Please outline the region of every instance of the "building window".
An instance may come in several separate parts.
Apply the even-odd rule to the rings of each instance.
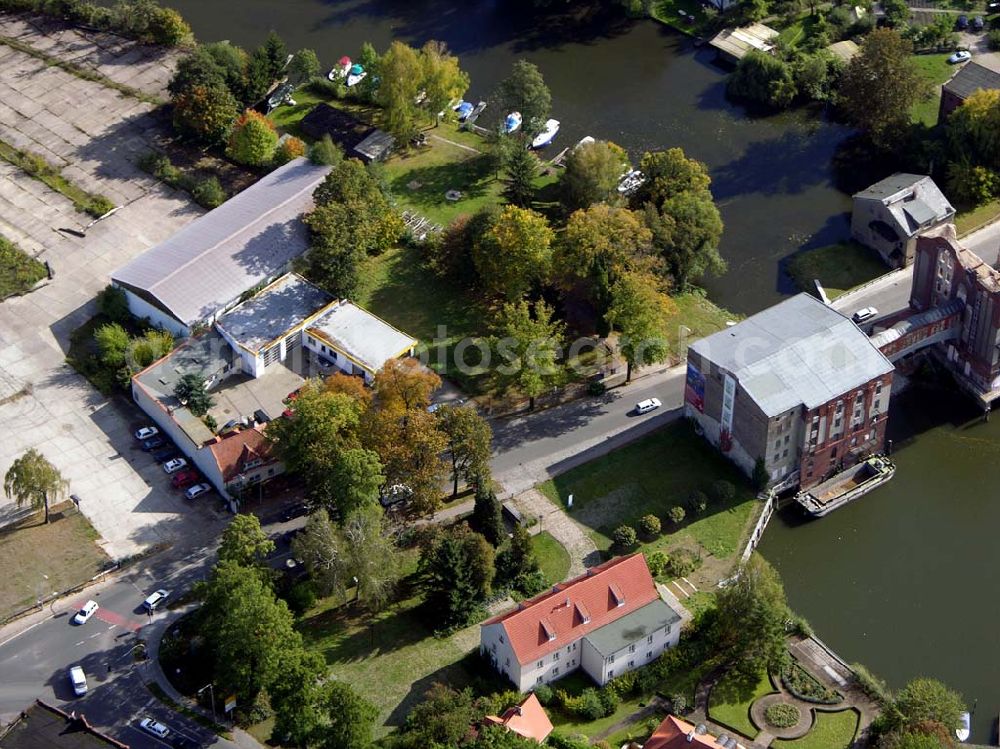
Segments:
[[[610,669],[608,673],[608,678],[613,678],[614,676],[614,669]]]
[[[636,651],[636,646],[637,645],[633,644],[629,646],[629,653],[635,653]]]
[[[634,660],[630,660],[628,664],[628,668],[630,668],[630,669],[635,667],[635,662]]]
[[[614,663],[615,657],[612,653],[606,660],[608,664],[610,664]]]
[[[538,668],[542,668],[544,665],[544,660],[541,660],[537,662],[537,666]]]
[[[875,393],[876,395],[880,395],[882,391],[883,386],[881,382],[878,382],[876,386]]]
[[[646,656],[647,660],[652,659],[653,655],[653,651],[647,651]]]
[[[776,450],[780,449],[781,443],[780,439],[775,441],[775,449]]]
[[[577,646],[577,643],[574,642],[572,645],[572,649],[575,650],[576,650]]]
[[[538,676],[536,680],[536,684],[541,684],[543,681],[543,676]]]
[[[784,444],[787,446],[789,443],[790,439],[790,435],[786,435],[784,439]]]
[[[553,661],[558,661],[560,657],[560,656],[559,652],[554,652],[553,655]]]
[[[835,458],[837,457],[838,449],[837,447],[834,447],[831,452],[831,458]]]
[[[647,638],[647,643],[652,643],[653,641],[653,635],[649,635]]]
[[[554,667],[551,672],[553,676],[557,676],[559,673],[559,669],[558,667]]]
[[[569,646],[567,646],[566,650],[568,654],[571,650],[571,647]]]
[[[499,637],[499,641],[502,645],[505,642],[504,637],[505,636],[501,635]]]

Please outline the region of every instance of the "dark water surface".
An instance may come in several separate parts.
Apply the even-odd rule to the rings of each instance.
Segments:
[[[539,66],[553,94],[553,115],[563,127],[551,149],[553,153],[587,135],[618,141],[637,159],[644,150],[678,146],[710,166],[715,194],[726,226],[721,249],[730,266],[728,274],[707,284],[712,299],[736,311],[750,314],[773,303],[790,290],[779,281],[778,262],[806,242],[823,245],[848,235],[849,198],[831,186],[830,157],[848,131],[803,112],[752,120],[724,98],[725,72],[714,65],[709,50],[695,50],[687,38],[650,21],[632,22],[611,11],[583,18],[557,15],[536,17],[510,11],[512,3],[443,0],[323,2],[319,0],[168,0],[189,20],[200,40],[226,39],[248,47],[258,44],[271,27],[282,34],[290,48],[313,47],[325,66],[344,54],[355,56],[364,40],[372,42],[381,52],[396,38],[417,46],[429,39],[444,40],[473,79],[468,99],[486,98],[514,61],[524,57]]]

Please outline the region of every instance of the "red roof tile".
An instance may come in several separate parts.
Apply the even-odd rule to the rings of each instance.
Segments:
[[[715,737],[707,733],[698,736],[695,726],[672,715],[668,715],[644,744],[642,749],[689,749],[701,747],[719,749],[721,745],[716,742]]]
[[[210,444],[209,447],[223,476],[224,480],[228,481],[244,471],[244,467],[248,462],[259,459],[264,465],[273,461],[270,444],[260,430],[256,428],[250,428],[227,436],[217,442]]]
[[[501,623],[520,664],[529,663],[660,598],[642,554],[638,554],[617,558],[590,570],[582,576],[555,586],[552,591],[522,603],[514,610],[484,622],[483,626]]]
[[[507,709],[502,716],[485,716],[485,722],[495,725],[503,726],[523,737],[542,743],[553,730],[553,726],[544,709],[533,692],[523,701],[518,706]]]

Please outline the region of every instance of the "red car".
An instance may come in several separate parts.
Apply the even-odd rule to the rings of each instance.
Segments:
[[[173,487],[178,489],[182,489],[196,482],[199,477],[196,471],[186,470],[174,475],[171,480]]]

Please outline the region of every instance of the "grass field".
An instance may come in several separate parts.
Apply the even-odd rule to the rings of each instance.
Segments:
[[[817,711],[813,728],[805,737],[795,740],[776,740],[770,745],[778,749],[846,749],[851,746],[859,724],[859,717],[856,711],[854,709],[833,713]]]
[[[716,305],[708,299],[702,291],[695,290],[678,294],[671,297],[675,305],[673,313],[668,317],[666,334],[669,341],[672,354],[679,360],[686,356],[686,346],[693,341],[725,328],[728,321],[739,321],[742,317]]]
[[[750,720],[749,711],[751,704],[760,697],[775,691],[766,674],[761,674],[752,692],[748,694],[736,694],[725,679],[713,688],[709,701],[709,718],[752,739],[757,735],[758,730]]]
[[[996,199],[975,208],[958,212],[955,218],[956,230],[960,238],[965,235],[1000,217],[1000,199]]]
[[[704,489],[716,479],[727,479],[737,488],[735,498],[729,506],[710,505],[704,516],[690,519],[658,539],[643,546],[643,551],[671,548],[681,542],[692,540],[716,557],[727,558],[736,551],[756,504],[753,494],[741,473],[703,440],[686,423],[675,423],[662,430],[634,443],[576,468],[539,486],[540,491],[563,508],[570,493],[574,495],[573,517],[591,529],[591,536],[600,549],[608,549],[611,545],[610,533],[621,524],[636,525],[641,516],[652,513],[660,517],[665,529],[673,527],[663,518],[673,505],[683,506],[693,489]]]
[[[708,19],[704,11],[703,5],[697,0],[654,0],[650,10],[651,17],[686,34],[696,36],[700,35]],[[688,20],[689,15],[694,15],[694,22]]]
[[[41,524],[41,515],[33,516],[14,528],[0,532],[0,568],[5,572],[0,581],[0,620],[34,603],[40,594],[44,596],[63,591],[87,581],[104,569],[109,559],[96,543],[98,535],[81,513],[71,509],[66,516],[52,521],[47,525]]]
[[[545,530],[531,537],[532,548],[538,560],[543,573],[550,585],[567,579],[571,563],[570,555],[558,540]]]
[[[29,256],[13,243],[0,235],[0,300],[16,295],[23,294],[32,289],[37,282],[46,276],[46,270],[44,264]]]
[[[929,127],[933,127],[937,124],[937,120],[940,100],[940,86],[956,72],[958,67],[947,63],[948,53],[916,55],[913,58],[918,69],[932,88],[932,94],[928,99],[915,103],[911,109],[911,120],[916,123],[921,123]]]
[[[783,48],[793,48],[806,40],[816,24],[818,16],[811,14],[803,14],[796,21],[780,31],[779,38],[782,44]]]
[[[890,268],[884,264],[875,252],[851,241],[800,252],[788,259],[787,269],[789,274],[801,290],[811,293],[815,293],[814,279],[819,279],[831,300],[855,287],[890,272]]]

